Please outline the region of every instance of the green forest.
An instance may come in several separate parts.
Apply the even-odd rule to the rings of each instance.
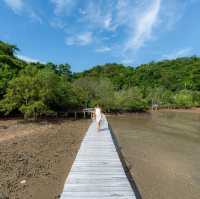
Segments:
[[[98,104],[107,112],[122,112],[145,111],[151,108],[152,104],[156,104],[163,108],[187,108],[200,106],[200,58],[196,56],[179,58],[172,60],[164,60],[141,65],[136,67],[126,66],[115,63],[110,63],[103,65],[98,65],[79,73],[73,73],[69,64],[39,63],[29,63],[17,58],[16,53],[19,49],[14,45],[0,41],[0,115],[10,115],[21,114],[26,118],[37,118],[44,115],[53,115],[56,113],[72,110],[78,110],[88,107],[92,107]]]

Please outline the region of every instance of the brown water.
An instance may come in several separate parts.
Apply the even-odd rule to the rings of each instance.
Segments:
[[[136,114],[120,116],[109,116],[108,119],[115,134],[116,134],[124,155],[131,169],[132,175],[138,187],[143,199],[200,199],[200,114],[195,113],[157,112],[152,114]]]

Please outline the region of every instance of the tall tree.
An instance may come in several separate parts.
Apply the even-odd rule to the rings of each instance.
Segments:
[[[4,42],[0,40],[0,55],[5,55],[12,56],[13,57],[15,53],[15,52],[19,50],[16,46],[17,45],[12,45],[8,43]]]

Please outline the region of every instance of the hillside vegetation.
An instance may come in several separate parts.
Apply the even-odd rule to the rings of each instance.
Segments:
[[[15,53],[18,49],[16,46],[0,41],[0,114],[3,115],[22,113],[25,118],[34,117],[36,120],[39,115],[47,115],[74,109],[80,109],[84,107],[91,107],[98,103],[102,106],[105,111],[143,111],[148,109],[153,104],[158,104],[162,107],[185,108],[200,106],[200,57],[179,58],[174,60],[165,60],[157,62],[153,62],[135,67],[127,67],[121,64],[108,64],[95,66],[88,70],[78,73],[72,73],[69,64],[62,64],[58,65],[51,63],[44,64],[40,63],[28,63],[16,57]]]

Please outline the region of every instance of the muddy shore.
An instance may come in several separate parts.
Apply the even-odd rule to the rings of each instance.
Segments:
[[[200,113],[200,106],[199,108],[193,107],[195,108],[190,108],[186,109],[180,108],[175,109],[169,108],[170,109],[165,108],[161,108],[157,110],[156,110],[149,109],[145,111],[133,112],[135,111],[131,112],[116,112],[106,113],[107,116],[130,116],[134,114],[144,114],[148,113],[161,112],[175,112],[180,113],[178,112],[183,113]]]
[[[62,120],[42,121],[38,123],[25,123],[21,120],[11,119],[13,120],[0,120],[0,199],[30,199],[28,198],[36,199],[54,199],[59,197],[60,192],[62,192],[64,182],[70,169],[82,139],[88,127],[90,120],[77,120],[79,121]]]
[[[200,113],[200,108],[191,108],[187,109],[163,109],[157,110],[161,112],[163,111],[164,113],[164,111],[167,112],[175,112],[190,113]]]

